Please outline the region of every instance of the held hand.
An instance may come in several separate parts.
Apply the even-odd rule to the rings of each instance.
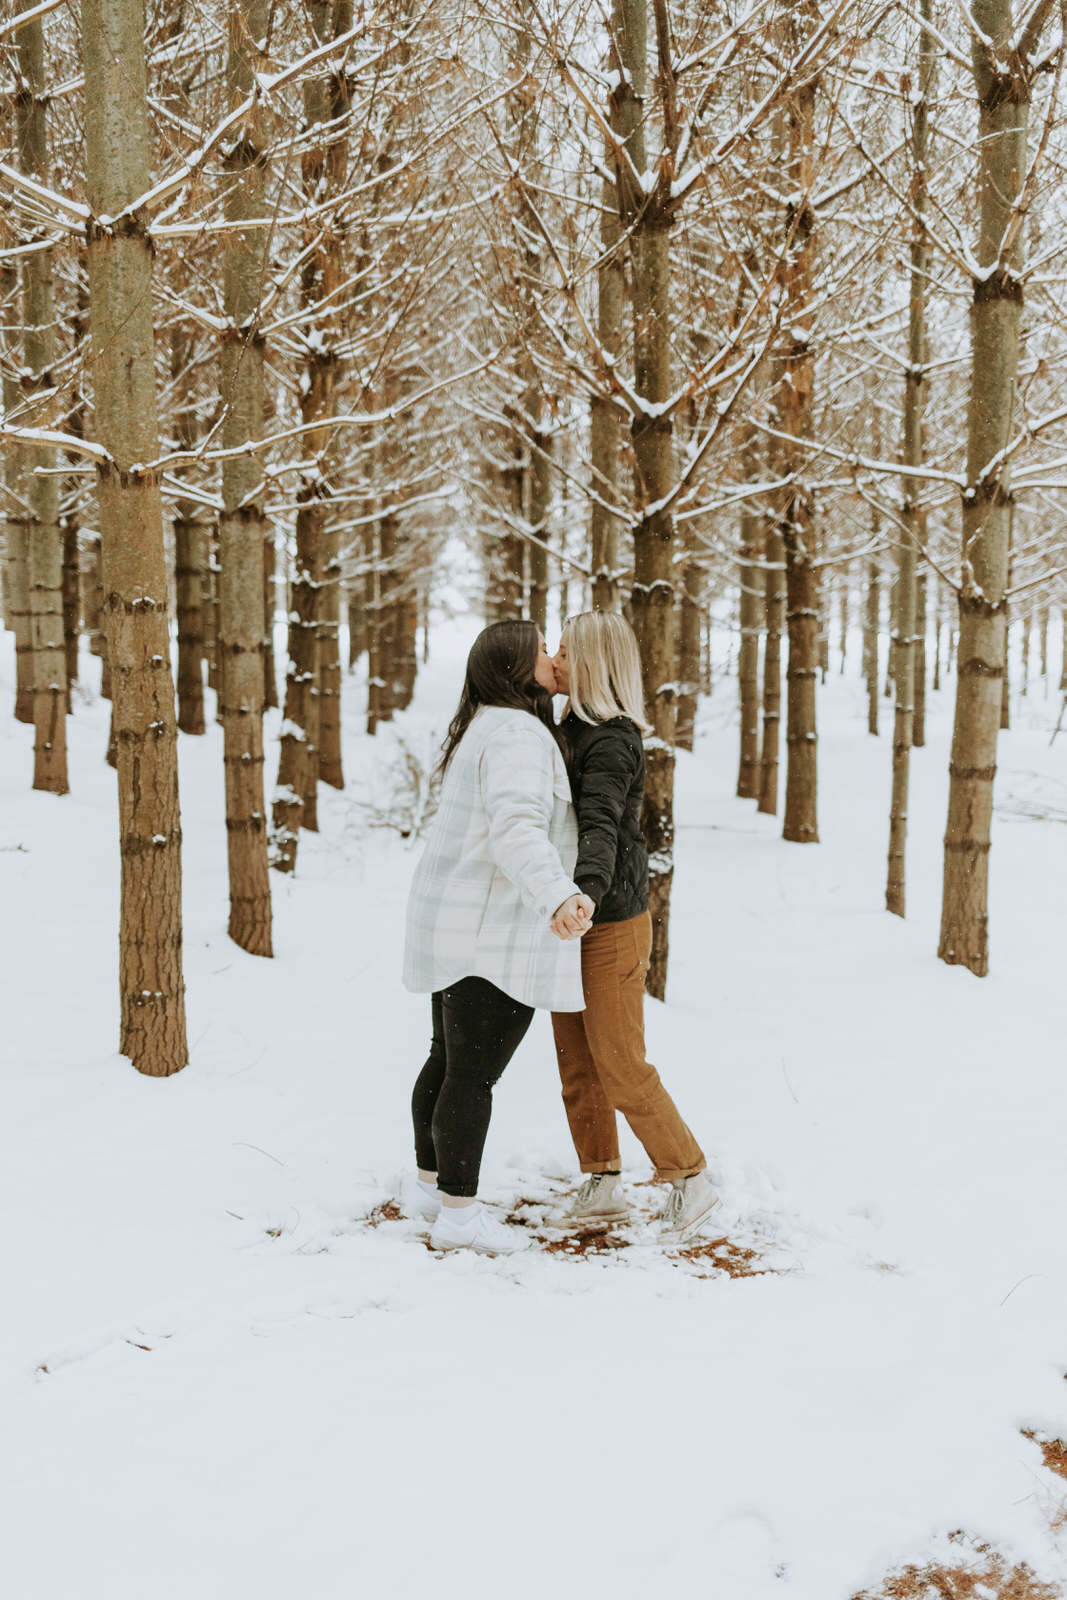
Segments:
[[[592,925],[592,917],[595,911],[595,904],[589,896],[582,894],[569,897],[556,911],[550,925],[552,931],[562,940],[582,937]]]

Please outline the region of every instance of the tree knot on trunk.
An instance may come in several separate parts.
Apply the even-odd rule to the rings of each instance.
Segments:
[[[973,657],[959,665],[958,675],[961,680],[972,677],[990,680],[1001,680],[1004,676],[1004,666],[995,666],[977,657]]]
[[[950,761],[949,773],[951,778],[966,781],[993,782],[995,778],[997,769],[995,764],[990,766],[982,767],[961,767]]]
[[[673,422],[669,416],[658,416],[640,415],[634,417],[631,426],[631,435],[635,441],[648,435],[658,435],[668,437],[673,435]]]
[[[264,524],[267,519],[262,505],[254,502],[245,505],[239,505],[224,512],[224,517],[227,522],[248,525],[257,525]]]
[[[254,140],[246,136],[230,147],[223,158],[222,165],[224,170],[242,175],[250,169],[264,169],[268,163],[264,149]]]
[[[222,332],[220,341],[223,346],[249,347],[260,352],[264,351],[266,347],[266,339],[256,326],[251,327],[246,322],[240,326],[228,325]],[[232,397],[228,395],[227,402]]]
[[[994,73],[987,80],[987,86],[979,98],[979,106],[989,114],[993,114],[1002,107],[1009,104],[1020,105],[1029,105],[1031,100],[1030,86],[1023,70]]]
[[[1022,282],[1007,268],[1002,268],[987,278],[974,280],[973,301],[974,306],[1001,301],[1019,305],[1023,305],[1024,293]]]
[[[134,488],[141,489],[158,488],[162,480],[162,468],[120,468],[114,461],[96,461],[96,467],[100,481],[108,483],[117,488],[119,492],[127,492]]]
[[[1008,603],[1006,596],[995,602],[984,596],[975,594],[960,594],[958,603],[960,614],[988,620],[1007,613]]]
[[[815,226],[816,218],[815,211],[809,198],[805,196],[799,205],[794,201],[786,205],[786,231],[793,231],[793,251],[795,252],[807,241]]]
[[[120,239],[136,239],[146,244],[150,250],[154,248],[150,234],[150,217],[139,211],[132,213],[124,213],[118,217],[105,219],[92,217],[86,222],[86,237],[88,245]]]

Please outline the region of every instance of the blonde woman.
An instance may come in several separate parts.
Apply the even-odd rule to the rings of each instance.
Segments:
[[[672,1244],[697,1229],[719,1200],[705,1172],[705,1157],[645,1054],[643,1000],[651,946],[651,921],[648,909],[648,853],[640,827],[645,774],[642,734],[650,732],[645,717],[638,650],[632,630],[620,615],[592,611],[569,619],[554,664],[558,692],[569,695],[561,727],[569,747],[568,769],[578,822],[578,855],[572,880],[597,906],[580,948],[585,1011],[553,1013],[553,1027],[565,1106],[582,1173],[588,1174],[572,1206],[552,1219],[558,1228],[600,1225],[625,1219],[629,1208],[622,1191],[616,1113],[621,1111],[654,1165],[656,1179],[673,1185],[661,1215],[661,1239]]]

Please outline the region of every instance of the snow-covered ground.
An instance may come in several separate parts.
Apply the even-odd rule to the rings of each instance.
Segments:
[[[70,724],[72,794],[62,799],[30,792],[32,729],[0,718],[2,1471],[4,1592],[16,1600],[349,1600],[353,1595],[478,1600],[683,1592],[712,1600],[846,1600],[898,1563],[945,1553],[947,1533],[960,1528],[1061,1584],[1067,1563],[1049,1526],[1067,1491],[1020,1430],[1067,1435],[1067,1081],[1062,1004],[1067,829],[1059,822],[999,816],[992,858],[992,975],[982,982],[936,961],[950,697],[931,708],[928,748],[914,754],[907,921],[883,912],[891,727],[869,739],[861,683],[835,672],[820,693],[821,845],[783,844],[777,823],[735,798],[735,680],[703,704],[697,754],[681,758],[669,1004],[649,1003],[651,1054],[712,1160],[725,1202],[709,1238],[728,1234],[760,1275],[729,1277],[712,1255],[672,1261],[638,1230],[627,1249],[575,1259],[542,1251],[515,1261],[433,1257],[416,1226],[382,1214],[411,1158],[407,1097],[427,1044],[428,1004],[399,986],[402,911],[417,848],[368,826],[357,802],[387,795],[392,733],[361,735],[362,692],[346,678],[347,792],[321,791],[322,834],[302,837],[296,879],[273,878],[276,959],[255,960],[228,942],[220,732],[180,740],[190,1067],[169,1081],[142,1079],[116,1054],[118,858],[114,775],[104,763],[107,706],[82,694]],[[546,1020],[541,1015],[498,1090],[484,1192],[502,1205],[538,1201],[574,1175]],[[1001,746],[999,795],[1067,811],[1067,734],[1048,747],[1059,699],[1033,684]],[[453,709],[470,624],[441,623],[414,708],[397,724],[417,751]],[[0,635],[0,704],[11,706],[12,636]],[[650,1171],[626,1133],[627,1179],[639,1185]]]

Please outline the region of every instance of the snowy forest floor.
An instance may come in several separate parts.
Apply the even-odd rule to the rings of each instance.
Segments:
[[[1001,746],[991,890],[992,976],[982,981],[936,961],[951,693],[932,698],[927,747],[913,754],[906,922],[883,911],[892,708],[873,740],[856,666],[820,690],[820,846],[784,844],[778,822],[736,798],[736,679],[702,703],[696,753],[679,759],[677,851],[668,1004],[649,1003],[650,1053],[709,1156],[724,1202],[695,1253],[665,1257],[641,1225],[589,1252],[541,1249],[518,1259],[438,1258],[392,1204],[411,1158],[408,1095],[428,1041],[428,1003],[399,985],[403,907],[418,848],[369,824],[388,804],[400,747],[426,752],[453,710],[473,622],[440,623],[413,708],[371,742],[362,732],[363,688],[345,677],[346,792],[320,789],[321,834],[302,836],[296,878],[273,877],[276,959],[257,961],[228,942],[220,729],[180,742],[190,1066],[170,1081],[143,1079],[117,1053],[118,823],[95,660],[70,722],[71,795],[32,794],[32,727],[0,722],[2,1320],[4,1583],[11,1600],[346,1600],[355,1595],[477,1600],[682,1592],[711,1600],[845,1600],[863,1594],[920,1594],[928,1563],[971,1568],[951,1594],[1034,1596],[1067,1593],[1067,1484],[1044,1464],[1040,1441],[1067,1435],[1067,1308],[1063,928],[1067,833],[1067,733],[1048,748],[1059,699],[1033,684]],[[576,1182],[546,1017],[541,1013],[498,1090],[484,1173],[486,1198],[535,1225],[547,1197]],[[625,1178],[646,1214],[658,1195],[642,1152],[624,1128]],[[1,634],[0,698],[13,698],[12,635]],[[268,727],[268,773],[276,767],[277,712]]]

